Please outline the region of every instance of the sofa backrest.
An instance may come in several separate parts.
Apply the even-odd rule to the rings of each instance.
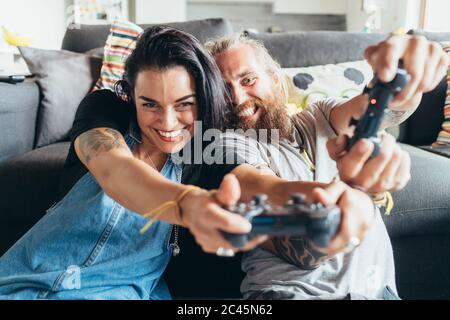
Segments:
[[[365,48],[386,38],[389,34],[377,33],[358,33],[322,31],[275,33],[255,33],[246,31],[247,36],[263,42],[269,52],[280,64],[283,68],[296,67],[307,67],[317,65],[333,64],[364,59],[364,52]],[[444,119],[443,108],[446,95],[446,82],[445,77],[435,90],[425,94],[416,112],[405,122],[401,126],[392,128],[388,130],[397,137],[398,141],[415,145],[421,145],[430,144],[435,141]],[[411,29],[410,34],[420,34],[433,41],[450,41],[450,33],[423,32]]]
[[[107,38],[110,32],[111,25],[71,25],[68,28],[63,39],[62,45],[62,49],[80,53],[83,53],[89,50],[101,47],[104,47]],[[210,19],[196,20],[185,22],[167,23],[167,25],[177,28],[192,34],[198,38],[203,43],[210,39],[231,34],[233,33],[233,28],[228,20],[220,18],[212,18]],[[140,26],[144,29],[155,24],[145,24]]]
[[[354,33],[339,31],[300,31],[281,33],[255,33],[246,31],[247,37],[262,41],[270,53],[280,64],[282,68],[303,67],[307,67],[316,65],[333,64],[351,61],[362,60],[365,48],[386,38],[387,34],[377,33]]]
[[[450,32],[425,32],[421,30],[411,30],[407,33],[413,34],[417,34],[425,36],[428,39],[434,41],[442,42],[443,41],[450,41]]]
[[[257,33],[245,31],[248,37],[262,41],[270,53],[280,64],[283,68],[296,67],[305,67],[317,65],[333,64],[364,59],[364,49],[386,38],[389,34],[383,33],[355,33],[340,31],[297,31],[281,33]],[[445,83],[441,83],[438,89],[426,95],[418,109],[402,126],[391,131],[400,141],[416,145],[421,144],[428,144],[434,141],[440,129],[443,117],[443,113],[435,106],[440,106],[445,99]],[[76,28],[68,28],[62,43],[62,49],[81,53],[96,48],[103,47],[110,30],[111,25],[81,25]],[[208,19],[166,24],[193,34],[203,43],[210,39],[232,34],[233,30],[231,24],[227,19],[219,18]],[[434,41],[450,41],[450,33],[438,33],[424,32],[417,30],[412,30],[408,33],[421,34]],[[427,112],[430,104],[436,107],[435,112]],[[147,24],[140,27],[146,28],[152,25]],[[428,132],[427,136],[422,134]]]

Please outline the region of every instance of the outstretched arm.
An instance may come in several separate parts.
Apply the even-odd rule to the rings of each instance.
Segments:
[[[255,193],[263,193],[267,194],[271,202],[277,204],[284,204],[293,193],[299,192],[305,194],[307,201],[318,201],[327,205],[338,205],[342,210],[341,225],[337,234],[327,248],[319,248],[306,238],[299,236],[292,236],[274,237],[262,244],[263,248],[275,254],[286,261],[297,266],[302,269],[315,269],[323,262],[342,250],[352,237],[362,240],[373,219],[373,204],[369,197],[360,191],[352,189],[342,182],[334,182],[330,184],[325,184],[317,182],[287,181],[269,173],[268,168],[263,172],[249,165],[241,165],[232,171],[239,180],[242,192],[241,199],[248,202]]]
[[[359,95],[333,108],[330,115],[330,124],[338,135],[345,135],[352,136],[354,128],[348,126],[352,117],[359,119],[364,113],[368,105],[368,99],[367,95]],[[422,94],[418,94],[398,108],[401,110],[394,109],[391,107],[387,110],[380,128],[380,131],[390,127],[395,126],[400,124],[411,116],[417,108],[419,106]]]
[[[433,90],[439,83],[445,75],[450,63],[450,59],[438,43],[426,40],[424,36],[392,35],[385,40],[375,45],[368,47],[365,51],[365,57],[381,81],[388,82],[393,79],[400,59],[403,61],[403,66],[410,75],[412,77],[406,87],[393,99],[386,117],[382,126],[383,129],[389,127],[399,124],[408,118],[417,108],[422,98],[423,93]],[[359,96],[341,105],[333,110],[331,114],[331,124],[338,134],[349,134],[348,124],[352,116],[359,117],[364,111],[367,105],[367,99],[363,96]]]
[[[77,137],[74,144],[76,153],[80,160],[88,169],[106,193],[122,205],[133,211],[141,214],[145,214],[154,208],[167,201],[173,200],[174,195],[181,193],[186,187],[180,184],[175,183],[165,178],[156,170],[142,161],[134,157],[131,151],[128,147],[121,133],[111,128],[96,128],[86,131]],[[169,211],[161,218],[172,223],[177,223],[174,209]]]
[[[75,150],[80,159],[94,176],[104,191],[117,202],[135,212],[144,214],[165,202],[173,200],[190,186],[176,183],[164,178],[160,173],[144,162],[134,157],[125,142],[123,137],[118,131],[108,128],[96,128],[85,132],[75,139]],[[181,217],[175,209],[164,211],[157,219],[187,227],[192,232],[198,243],[204,251],[212,253],[216,251],[218,247],[230,248],[217,229],[236,233],[249,231],[250,225],[244,218],[230,213],[222,208],[221,204],[234,204],[240,197],[239,183],[233,181],[233,177],[226,177],[219,189],[213,192],[200,189],[188,193],[179,203]],[[252,248],[261,242],[262,238],[255,238],[249,244],[248,249]]]

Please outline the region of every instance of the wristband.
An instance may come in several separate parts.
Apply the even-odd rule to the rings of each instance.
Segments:
[[[167,210],[171,208],[176,208],[176,217],[178,221],[182,222],[182,214],[181,210],[179,206],[179,202],[190,192],[195,190],[199,190],[201,188],[194,186],[190,186],[184,190],[179,194],[175,200],[165,202],[156,208],[147,213],[142,216],[151,218],[149,220],[140,231],[141,234],[145,233],[151,226],[156,219],[163,213]]]

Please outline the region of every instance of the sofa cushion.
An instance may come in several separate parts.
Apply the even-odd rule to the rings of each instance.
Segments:
[[[288,89],[288,103],[296,106],[298,111],[304,108],[308,105],[324,98],[330,97],[345,98],[351,98],[362,93],[364,86],[373,78],[373,70],[367,62],[363,61],[356,61],[339,64],[331,64],[300,68],[283,68],[282,71],[285,76]]]
[[[408,152],[411,158],[411,179],[403,191],[393,192],[394,206],[390,216],[384,216],[388,231],[391,237],[397,237],[425,235],[450,234],[450,201],[449,192],[450,170],[450,159],[445,157],[434,154],[409,145],[401,144],[402,149]]]
[[[60,178],[69,147],[69,142],[54,144],[28,152],[13,159],[0,164],[0,195],[0,254],[17,240],[33,225],[44,215],[46,211],[58,198],[60,182]]]
[[[76,110],[81,100],[89,91],[97,80],[100,73],[101,63],[101,59],[97,57],[65,51],[47,50],[25,47],[18,47],[29,68],[31,73],[35,75],[37,84],[39,85],[41,94],[41,102],[38,114],[35,145],[37,147],[42,147],[67,138],[74,119]]]
[[[395,265],[396,279],[396,285],[400,298],[405,299],[444,299],[448,300],[450,297],[450,279],[448,253],[450,249],[450,235],[446,234],[435,234],[437,235],[416,236],[396,238],[392,241]]]
[[[109,34],[111,25],[71,25],[68,28],[64,37],[61,49],[82,53],[94,48],[103,47]],[[233,33],[232,26],[228,20],[220,18],[210,19],[196,20],[185,22],[168,23],[165,24],[177,28],[192,34],[196,37],[203,43],[210,39],[231,34]],[[144,29],[155,24],[145,24],[140,26]]]
[[[351,61],[362,60],[365,48],[386,38],[387,34],[375,33],[371,34],[365,33],[354,33],[334,31],[320,31],[273,33],[256,33],[245,31],[245,34],[249,37],[263,42],[271,55],[280,63],[283,68],[307,67],[309,66],[341,63]]]
[[[95,86],[94,90],[107,89],[114,90],[114,86],[117,81],[121,80],[125,71],[125,62],[136,46],[136,43],[143,30],[142,28],[128,21],[115,21],[112,26],[103,51],[103,61],[100,76]]]
[[[0,145],[0,163],[15,156],[26,152],[32,150],[35,136],[36,121],[39,103],[39,89],[35,82],[26,80],[24,83],[14,84],[0,83],[0,126],[1,130]]]

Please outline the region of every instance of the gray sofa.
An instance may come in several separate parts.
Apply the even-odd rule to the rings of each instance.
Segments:
[[[423,151],[414,146],[432,143],[437,135],[443,118],[442,109],[446,88],[444,80],[437,89],[425,95],[417,112],[396,131],[398,139],[412,157],[412,179],[406,189],[394,195],[395,207],[391,216],[384,217],[393,243],[397,275],[397,283],[400,295],[403,299],[450,299],[450,263],[448,257],[450,250],[450,198],[447,193],[450,188],[450,159]],[[59,180],[69,145],[66,140],[36,149],[34,145],[36,124],[39,120],[37,116],[41,98],[39,88],[31,79],[24,83],[15,85],[0,83],[0,126],[2,133],[0,140],[0,255],[4,252],[45,214],[46,210],[58,199]],[[354,34],[343,32],[295,32],[278,34],[248,34],[253,38],[263,41],[282,67],[308,66],[359,60],[365,47],[384,38],[384,34]],[[180,242],[185,253],[176,258],[177,262],[169,267],[167,277],[176,297],[207,297],[222,298],[239,297],[239,284],[243,276],[239,266],[239,258],[225,259],[201,253],[188,233],[184,231]],[[80,52],[103,46],[109,31],[109,26],[82,26],[81,29],[67,30],[62,45],[62,49]],[[202,41],[233,32],[230,23],[223,19],[215,19],[172,24],[194,34]],[[427,34],[432,40],[450,40],[450,34]]]

